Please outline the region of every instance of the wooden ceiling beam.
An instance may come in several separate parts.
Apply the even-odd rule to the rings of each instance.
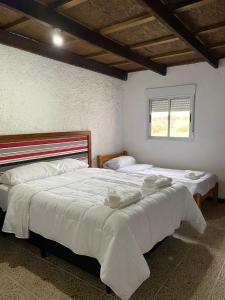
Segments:
[[[67,18],[55,11],[33,0],[22,0],[18,1],[14,0],[0,0],[0,4],[4,5],[9,8],[13,9],[30,17],[34,18],[38,20],[68,33],[86,41],[101,48],[139,64],[144,66],[153,71],[158,73],[162,75],[166,75],[166,66],[156,63],[137,53],[131,50],[127,47],[121,45],[115,42],[84,26],[77,22]]]
[[[20,35],[3,30],[0,30],[0,43],[9,46],[30,52],[36,54],[65,63],[83,68],[99,73],[113,77],[123,80],[127,80],[127,72],[120,70],[92,60],[88,60],[78,55],[63,49],[52,46],[24,37]]]
[[[100,33],[104,35],[110,34],[116,32],[130,28],[134,27],[135,26],[141,25],[152,21],[155,20],[155,17],[151,15],[144,15],[146,16],[137,17],[126,21],[109,26],[106,27],[100,30]]]
[[[176,51],[165,53],[161,55],[156,55],[151,57],[151,59],[159,60],[162,59],[167,58],[180,56],[187,55],[193,53],[193,51],[189,50],[184,50],[182,51]],[[169,64],[169,66],[173,66],[173,65],[177,66],[178,65],[182,65],[188,63],[192,63],[201,62],[202,60],[200,57],[196,58],[183,61],[185,62],[175,63]],[[207,46],[208,49],[213,50],[224,48],[225,48],[225,41],[223,42],[221,42],[213,44]],[[122,61],[124,62],[112,63],[114,64],[109,64],[110,66],[115,67],[125,66],[131,64],[131,63],[127,61]],[[130,72],[129,70],[128,72]]]
[[[24,23],[30,19],[28,18],[24,16],[25,17],[22,17],[5,25],[1,26],[1,29],[3,29],[7,30],[16,26],[22,23]]]
[[[58,9],[59,11],[63,11],[69,8],[73,7],[82,3],[88,0],[58,0],[54,2],[53,3],[48,5],[49,8],[54,9]],[[24,23],[29,20],[29,18],[24,16],[14,21],[2,26],[1,29],[5,29],[7,30],[21,24],[22,23]]]
[[[147,47],[164,44],[170,42],[176,41],[180,38],[173,35],[170,36],[168,36],[156,39],[143,42],[135,44],[130,47],[132,50],[136,50]],[[87,58],[92,58],[90,59],[97,57],[103,56],[109,54],[109,53],[104,51],[101,51],[91,54],[88,55]]]
[[[181,39],[177,36],[173,35],[169,35],[161,38],[150,40],[138,43],[130,46],[131,49],[134,50],[142,49],[143,48],[166,44],[166,43],[170,43],[175,41],[179,41]],[[221,22],[219,23],[218,23],[204,27],[201,29],[200,29],[194,33],[192,33],[196,36],[209,32],[220,30],[220,29],[225,28],[225,22]],[[110,53],[108,53],[103,51],[99,51],[99,52],[92,54],[91,54],[86,57],[90,58],[93,58],[103,56]]]
[[[120,31],[137,26],[150,22],[154,21],[155,20],[155,16],[151,15],[147,15],[138,17],[130,19],[129,20],[114,24],[114,25],[107,26],[101,29],[100,32],[101,34],[105,35]],[[178,13],[182,11],[202,5],[203,0],[184,0],[184,1],[177,3],[167,5],[174,13]]]
[[[183,0],[183,1],[176,3],[167,4],[167,7],[172,11],[175,13],[183,12],[184,11],[195,8],[199,7],[206,4],[206,0]]]
[[[166,58],[171,57],[181,56],[190,54],[194,53],[194,51],[189,49],[184,49],[186,50],[174,51],[165,53],[157,55],[151,56],[151,59],[157,60]],[[224,48],[225,46],[225,41],[223,42],[221,42],[207,45],[207,49],[213,50],[216,49]]]
[[[208,46],[210,50],[213,50],[223,48],[225,47],[225,40],[224,42],[220,42],[209,45]]]
[[[199,53],[202,58],[215,68],[219,67],[218,66],[218,59],[213,56],[201,42],[197,39],[195,37],[184,25],[178,18],[171,13],[171,12],[161,1],[157,0],[143,0],[151,9],[156,17],[166,26],[182,39],[184,41],[194,50]]]
[[[66,5],[67,5],[73,1],[71,0],[57,0],[53,2],[48,5],[49,8],[54,9],[58,7],[62,7]]]
[[[87,1],[87,0],[58,0],[55,7],[52,7],[60,11],[64,11],[70,8],[72,8]],[[62,1],[61,5],[60,2],[60,1]],[[58,6],[57,4],[58,1]],[[64,3],[62,2],[64,1]]]
[[[131,49],[139,49],[147,47],[149,47],[166,43],[168,43],[179,40],[181,39],[177,36],[173,35],[169,35],[161,38],[156,39],[138,43],[131,46]],[[225,22],[221,22],[219,23],[213,24],[202,28],[192,34],[196,35],[195,36],[209,32],[220,30],[220,29],[225,28]]]
[[[187,50],[174,51],[161,54],[157,55],[151,56],[152,59],[157,60],[167,58],[181,56],[191,54],[195,52],[192,50],[187,49]]]
[[[108,64],[109,66],[114,67],[118,67],[131,64],[133,62],[127,61],[122,61],[120,62]]]
[[[188,50],[185,50],[169,52],[163,54],[152,56],[151,59],[159,60],[161,59],[180,56],[191,54],[193,53],[193,50],[186,49]],[[223,42],[213,44],[206,46],[209,48],[207,49],[213,50],[218,49],[225,48],[225,41]],[[107,64],[112,67],[119,68],[120,66],[124,66],[129,65],[132,63],[128,61],[123,61],[115,63]],[[203,60],[200,58],[196,58],[192,60],[187,60],[188,63],[193,63],[198,62]],[[170,66],[175,65],[181,65],[183,64],[182,62],[178,64],[177,63],[173,64],[170,64]],[[186,64],[186,61],[185,62]]]
[[[101,51],[99,52],[95,52],[97,53],[90,54],[86,56],[85,57],[89,59],[92,59],[104,56],[110,54],[109,52]]]
[[[147,47],[159,45],[175,41],[179,40],[179,37],[173,35],[169,35],[164,37],[151,40],[150,40],[143,42],[138,43],[131,46],[131,49],[139,49]]]
[[[195,31],[195,35],[198,35],[206,32],[210,32],[219,30],[223,28],[225,28],[225,21],[223,22],[221,22],[206,26],[201,29],[199,29],[196,33]]]

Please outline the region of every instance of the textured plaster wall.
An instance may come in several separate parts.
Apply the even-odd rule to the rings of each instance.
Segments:
[[[81,130],[92,130],[92,148],[94,161],[97,154],[120,150],[122,149],[122,112],[123,82],[119,80],[93,72],[35,55],[6,46],[0,45],[0,135],[13,134],[43,132]]]

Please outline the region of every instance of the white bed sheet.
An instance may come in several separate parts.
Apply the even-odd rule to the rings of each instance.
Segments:
[[[8,206],[8,195],[10,188],[9,186],[4,184],[0,184],[0,208],[4,211],[6,211]]]
[[[114,210],[103,205],[103,202],[109,187],[115,187],[122,190],[139,190],[143,182],[143,176],[122,174],[115,171],[98,169],[84,169],[74,172],[18,185],[11,189],[9,195],[9,204],[4,224],[3,231],[12,233],[21,238],[28,238],[30,230],[52,240],[56,241],[69,248],[76,253],[96,258],[101,265],[100,279],[107,285],[122,299],[128,299],[150,274],[149,267],[142,254],[150,250],[155,244],[173,233],[175,229],[179,227],[182,220],[190,222],[200,233],[204,232],[206,224],[201,212],[197,206],[190,193],[184,186],[177,184],[157,192],[128,207],[118,210]]]
[[[134,174],[150,175],[151,174],[158,175],[162,175],[173,178],[173,183],[181,183],[187,187],[192,194],[193,195],[198,193],[202,195],[206,194],[209,190],[213,188],[218,181],[218,180],[217,176],[213,174],[208,172],[202,177],[200,179],[194,180],[189,179],[184,177],[185,173],[185,170],[172,169],[160,168],[154,167],[145,169],[140,171],[139,166],[139,164],[138,164],[126,167],[116,170],[123,173]]]

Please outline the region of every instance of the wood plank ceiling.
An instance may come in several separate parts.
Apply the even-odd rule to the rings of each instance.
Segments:
[[[225,0],[106,0],[19,0],[0,0],[0,43],[8,45],[68,63],[121,79],[126,80],[128,72],[140,71],[149,69],[162,75],[166,74],[167,66],[171,66],[206,61],[215,68],[218,66],[219,59],[225,57]],[[58,48],[52,45],[52,33],[54,28],[60,28],[65,41],[63,48]]]

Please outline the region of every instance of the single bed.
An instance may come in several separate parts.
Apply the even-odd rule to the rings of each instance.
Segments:
[[[107,194],[108,189],[112,187],[121,190],[140,190],[143,182],[143,175],[119,173],[115,171],[93,168],[83,168],[78,170],[56,174],[44,178],[36,179],[13,185],[10,189],[8,200],[8,205],[3,227],[4,232],[15,234],[19,238],[28,238],[34,234],[46,241],[52,241],[69,249],[75,254],[95,258],[101,266],[100,275],[101,280],[108,286],[122,299],[128,299],[141,284],[145,280],[149,277],[150,273],[149,267],[143,255],[149,251],[159,242],[174,232],[180,225],[181,221],[187,221],[200,233],[204,232],[206,224],[201,212],[193,200],[189,191],[182,184],[175,184],[161,189],[154,193],[146,195],[138,202],[121,209],[113,209],[104,205],[104,200]],[[19,135],[12,141],[2,143],[0,137],[1,155],[0,160],[3,167],[9,166],[11,160],[20,159],[24,150],[17,144]],[[58,152],[62,145],[57,145],[58,149],[54,149],[54,153],[63,153],[68,155],[68,149],[75,148],[80,151],[90,162],[90,137],[83,140],[87,145],[70,147],[66,144],[62,152]],[[45,155],[53,155],[53,150],[36,150],[28,148],[34,155],[26,155],[25,158],[31,157],[37,159],[49,159],[49,157],[39,157]],[[22,152],[15,154],[3,154],[11,148],[7,152]],[[34,136],[32,142],[32,148],[37,140]],[[69,141],[62,140],[64,144]],[[45,140],[42,146],[48,142]],[[23,148],[29,146],[23,144]],[[47,242],[41,243],[46,246]],[[20,163],[24,162],[21,158]]]
[[[125,173],[135,174],[150,175],[150,174],[167,176],[172,178],[174,183],[179,182],[186,186],[192,194],[195,200],[199,207],[200,207],[202,203],[206,198],[211,197],[215,200],[219,199],[218,198],[218,179],[216,175],[208,172],[206,172],[204,176],[199,179],[195,180],[188,179],[184,177],[185,170],[151,167],[149,168],[147,164],[145,170],[144,168],[140,169],[139,164],[135,164],[137,165],[128,166],[118,169],[117,171]],[[97,160],[97,164],[99,168],[103,168],[105,163],[110,160],[117,157],[124,156],[128,156],[127,151],[123,151],[121,152],[104,155],[98,155]]]

